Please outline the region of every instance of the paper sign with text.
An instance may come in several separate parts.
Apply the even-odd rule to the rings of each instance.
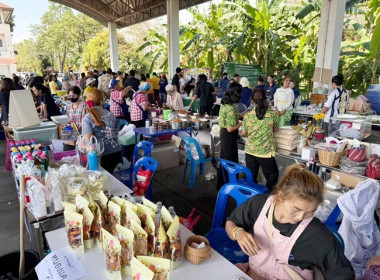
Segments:
[[[39,280],[75,280],[80,279],[88,275],[81,262],[79,260],[76,255],[71,252],[68,247],[64,247],[66,248],[59,249],[52,252],[48,255],[36,266],[35,270]]]

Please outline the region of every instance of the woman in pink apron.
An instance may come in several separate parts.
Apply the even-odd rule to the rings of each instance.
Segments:
[[[301,165],[293,165],[288,168],[271,195],[257,195],[249,199],[231,213],[226,222],[226,230],[230,238],[238,242],[243,252],[249,256],[249,263],[236,265],[254,280],[268,279],[278,279],[301,280],[324,279],[345,280],[354,279],[355,275],[350,263],[346,258],[336,242],[334,237],[324,225],[313,215],[317,208],[323,201],[323,181],[313,173],[307,170]]]

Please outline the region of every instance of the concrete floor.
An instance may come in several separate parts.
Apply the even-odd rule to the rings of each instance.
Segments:
[[[5,140],[0,140],[0,225],[0,255],[13,251],[19,250],[19,227],[19,202],[15,185],[15,182],[12,173],[5,169],[5,158],[6,144]],[[24,237],[25,247],[30,248],[29,235],[25,230]]]

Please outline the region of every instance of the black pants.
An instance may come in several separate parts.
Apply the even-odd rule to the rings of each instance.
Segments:
[[[117,152],[101,156],[101,166],[110,173],[112,174],[115,168],[120,161],[121,157],[121,151],[119,151]]]
[[[211,112],[212,106],[200,106],[200,114],[204,114],[208,113],[206,114],[211,115]]]
[[[253,177],[254,181],[257,182],[257,180],[259,169],[260,165],[263,171],[263,172],[266,179],[266,185],[268,188],[269,192],[271,192],[273,188],[277,183],[279,175],[279,173],[277,165],[274,157],[266,158],[256,157],[246,153],[246,166],[251,170]]]
[[[142,127],[145,127],[145,121],[143,120],[140,120],[136,121],[132,121],[130,122],[136,126],[136,128]]]
[[[154,95],[156,103],[158,102],[159,105],[160,103],[159,89],[154,89]]]
[[[238,134],[238,130],[232,132],[228,132],[226,128],[221,128],[220,134],[221,144],[221,149],[220,158],[223,159],[237,163],[238,163],[238,147],[237,142]],[[223,171],[223,167],[219,166],[218,178],[217,183],[217,189],[219,190],[226,182],[224,182]],[[228,174],[225,174],[227,179]]]

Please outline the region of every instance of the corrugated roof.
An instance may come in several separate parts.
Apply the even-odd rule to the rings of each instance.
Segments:
[[[166,0],[51,0],[54,2],[59,3],[79,11],[93,18],[106,26],[108,22],[112,22],[116,23],[117,27],[121,28],[133,25],[137,23],[145,21],[162,16],[167,14],[166,4]],[[208,1],[210,0],[179,0],[179,9],[185,9]]]

